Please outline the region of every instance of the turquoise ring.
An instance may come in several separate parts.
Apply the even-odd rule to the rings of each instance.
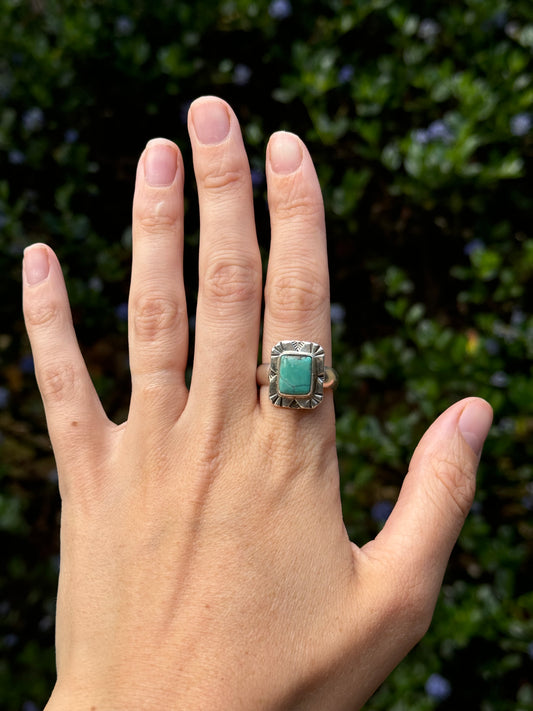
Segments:
[[[303,341],[281,341],[272,348],[270,364],[261,364],[257,370],[257,381],[259,386],[268,386],[270,400],[275,406],[293,409],[312,409],[318,406],[323,399],[325,390],[336,388],[338,377],[334,369],[325,366],[325,356],[324,349],[319,344]]]

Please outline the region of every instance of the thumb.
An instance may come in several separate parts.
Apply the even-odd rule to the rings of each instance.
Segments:
[[[411,584],[416,583],[412,576],[438,591],[449,556],[472,504],[475,492],[475,479],[482,448],[492,422],[492,409],[486,401],[478,398],[467,398],[450,407],[427,430],[415,451],[397,502],[385,526],[374,542],[380,549],[384,548],[404,573],[411,576]]]

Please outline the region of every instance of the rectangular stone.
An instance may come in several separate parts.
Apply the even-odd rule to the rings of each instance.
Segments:
[[[308,355],[302,355],[289,354],[285,355],[281,355],[280,360],[278,378],[278,390],[281,395],[288,396],[302,396],[307,395],[311,392],[312,376],[312,357]]]

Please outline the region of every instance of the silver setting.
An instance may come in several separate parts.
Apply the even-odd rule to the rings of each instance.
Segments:
[[[295,409],[312,409],[319,405],[323,398],[324,386],[327,377],[325,365],[325,353],[323,348],[318,344],[312,342],[298,341],[281,341],[272,348],[270,366],[268,373],[269,389],[269,397],[274,406]],[[279,391],[279,375],[282,355],[311,356],[311,384],[310,391],[304,395],[288,395]]]

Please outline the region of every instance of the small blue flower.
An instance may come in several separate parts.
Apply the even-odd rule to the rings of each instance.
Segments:
[[[34,374],[34,362],[33,358],[31,354],[28,354],[23,356],[19,362],[19,368],[22,374],[29,375]]]
[[[65,131],[64,138],[65,143],[70,144],[76,143],[78,141],[79,137],[79,132],[75,129],[70,128],[72,129],[67,129],[67,131]]]
[[[524,323],[526,319],[526,315],[522,310],[518,309],[513,309],[511,316],[510,323],[514,326],[519,326]]]
[[[433,673],[428,678],[425,684],[425,690],[428,695],[435,700],[442,701],[448,698],[451,694],[451,685],[449,681],[438,673]]]
[[[491,376],[490,380],[490,384],[498,388],[504,388],[508,385],[509,381],[509,375],[503,371],[497,371]]]
[[[0,386],[0,409],[4,409],[7,408],[9,401],[9,391],[7,388]]]
[[[25,112],[22,117],[22,122],[25,129],[30,132],[34,132],[43,128],[44,122],[44,115],[42,110],[38,107],[33,107]]]
[[[434,20],[430,18],[426,18],[421,21],[417,33],[420,38],[427,42],[431,42],[440,33],[441,29],[440,25]]]
[[[292,13],[292,8],[291,4],[289,0],[273,0],[270,4],[268,10],[269,14],[273,19],[282,20],[288,18]]]
[[[533,511],[533,495],[529,495],[522,497],[521,504],[529,511]]]
[[[249,83],[252,74],[252,70],[247,65],[241,64],[236,64],[234,69],[233,76],[233,82],[238,86],[243,86]]]
[[[464,254],[468,256],[472,255],[476,251],[482,250],[486,247],[484,243],[481,239],[477,238],[470,241],[465,245],[464,250]]]
[[[354,66],[349,64],[342,66],[338,73],[338,82],[341,84],[345,84],[349,82],[353,78],[355,71]]]
[[[90,290],[96,292],[101,292],[103,288],[103,283],[101,278],[97,276],[94,276],[89,279],[88,285]]]
[[[428,136],[429,140],[436,141],[440,141],[445,143],[449,143],[453,139],[453,135],[449,128],[444,121],[440,120],[436,120],[429,125],[427,131]]]
[[[16,149],[14,149],[8,152],[8,161],[13,165],[21,165],[26,161],[26,157],[23,152]]]
[[[3,639],[3,643],[6,648],[12,648],[16,646],[17,645],[19,641],[19,637],[16,635],[12,633],[5,635]]]
[[[28,700],[22,704],[21,711],[39,711],[39,707],[32,701]]]
[[[128,318],[128,306],[127,302],[123,302],[117,306],[115,310],[115,314],[119,321],[127,322]]]
[[[371,516],[373,520],[380,524],[384,524],[390,515],[394,507],[392,503],[386,500],[382,500],[374,504],[371,509]]]
[[[497,428],[499,432],[504,433],[508,435],[514,433],[516,430],[516,424],[514,419],[510,417],[503,417],[499,422]]]
[[[131,35],[134,30],[135,26],[133,21],[129,16],[122,15],[117,18],[115,22],[115,32],[117,36],[126,36]]]
[[[500,346],[496,339],[490,338],[485,338],[484,343],[486,352],[490,355],[497,355],[500,351]]]
[[[260,187],[264,184],[265,178],[265,173],[261,170],[255,169],[251,169],[251,175],[252,185],[255,189]]]
[[[423,129],[416,129],[412,131],[412,140],[416,143],[423,145],[429,143],[430,139],[427,130]]]
[[[332,303],[330,308],[331,322],[335,324],[341,324],[344,322],[346,311],[343,305],[338,303]]]
[[[510,123],[510,130],[513,135],[519,137],[527,135],[531,130],[533,123],[531,115],[526,113],[519,113],[512,117]]]

